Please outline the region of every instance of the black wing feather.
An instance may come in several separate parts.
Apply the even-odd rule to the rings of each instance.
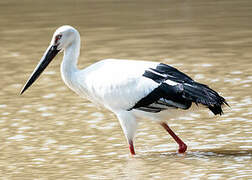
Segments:
[[[228,105],[224,98],[220,96],[217,92],[213,90],[206,85],[196,82],[191,78],[185,74],[181,72],[175,68],[165,64],[161,63],[155,69],[151,68],[145,71],[143,75],[145,77],[151,79],[156,82],[161,84],[149,94],[145,97],[138,101],[132,109],[137,109],[145,111],[152,112],[156,113],[166,109],[169,107],[177,108],[186,109],[190,108],[191,104],[194,103],[198,104],[202,104],[206,106],[215,114],[222,114],[223,112],[221,107],[224,103]],[[176,84],[170,85],[164,81],[170,80]]]

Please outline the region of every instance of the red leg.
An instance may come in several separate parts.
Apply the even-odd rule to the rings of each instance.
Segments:
[[[184,153],[187,149],[187,145],[173,132],[167,124],[163,122],[162,124],[161,122],[161,126],[165,128],[163,129],[167,129],[166,130],[173,138],[179,145],[179,149],[178,152],[180,153]]]
[[[135,152],[133,142],[131,139],[129,142],[129,147],[131,154],[131,155],[135,155]]]

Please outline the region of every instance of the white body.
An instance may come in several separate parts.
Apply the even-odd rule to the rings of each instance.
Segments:
[[[151,67],[155,67],[158,63],[153,62],[135,61],[109,59],[100,61],[92,65],[81,71],[77,71],[76,76],[74,79],[77,80],[76,84],[81,84],[76,90],[76,86],[72,87],[74,91],[75,91],[80,95],[86,94],[87,98],[94,103],[102,105],[108,109],[112,111],[127,110],[134,106],[137,101],[138,101],[147,95],[155,88],[159,85],[152,80],[142,76],[145,70]]]
[[[106,59],[93,64],[86,68],[82,70],[75,69],[72,73],[62,70],[62,77],[65,83],[74,91],[79,95],[90,100],[90,101],[99,106],[102,106],[115,113],[118,118],[126,136],[128,140],[133,140],[137,127],[137,120],[143,116],[151,118],[152,116],[154,118],[165,112],[160,112],[160,114],[156,114],[135,110],[127,111],[131,108],[141,99],[146,96],[154,89],[159,85],[152,80],[142,76],[145,70],[149,68],[154,68],[159,64],[156,62],[136,61],[130,60]],[[63,61],[62,65],[62,69],[64,69],[63,66],[68,64]]]

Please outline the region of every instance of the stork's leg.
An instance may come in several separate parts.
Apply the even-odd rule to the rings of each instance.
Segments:
[[[123,111],[124,112],[120,111],[122,112],[117,112],[116,114],[118,118],[124,133],[127,140],[129,144],[129,149],[131,154],[134,155],[135,155],[135,152],[133,142],[134,138],[137,128],[137,122],[134,116],[131,112],[125,111],[127,112]]]
[[[184,153],[187,149],[187,145],[173,132],[167,124],[168,123],[162,122],[161,125],[173,138],[179,145],[179,149],[178,152],[180,153]]]
[[[133,142],[131,139],[129,142],[129,147],[131,155],[135,155],[135,152]]]

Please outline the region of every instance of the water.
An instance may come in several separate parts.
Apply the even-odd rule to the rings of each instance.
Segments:
[[[73,1],[61,0],[50,1],[16,0],[0,1],[0,65],[0,89],[0,179],[169,179],[252,179],[252,131],[251,127],[252,119],[252,96],[251,92],[252,80],[252,53],[251,49],[252,35],[252,2],[248,0],[236,1],[198,1],[164,1],[160,0],[152,1],[119,1],[115,0],[85,1],[77,0]],[[84,67],[101,59],[110,58],[142,59],[146,60],[159,61],[170,64],[187,73],[196,80],[208,84],[223,95],[229,103],[232,108],[224,108],[225,113],[222,117],[214,116],[205,109],[198,110],[188,115],[182,115],[177,119],[172,119],[168,121],[171,127],[188,145],[188,151],[186,155],[176,154],[177,146],[168,134],[162,128],[155,124],[147,121],[140,123],[139,129],[136,139],[136,148],[137,156],[133,158],[129,156],[128,146],[120,127],[114,115],[105,110],[100,110],[86,100],[80,98],[67,88],[62,81],[58,69],[63,55],[58,55],[38,81],[22,96],[18,95],[21,88],[40,59],[50,40],[55,29],[64,24],[69,24],[75,27],[80,31],[82,38],[82,46],[79,67]]]

